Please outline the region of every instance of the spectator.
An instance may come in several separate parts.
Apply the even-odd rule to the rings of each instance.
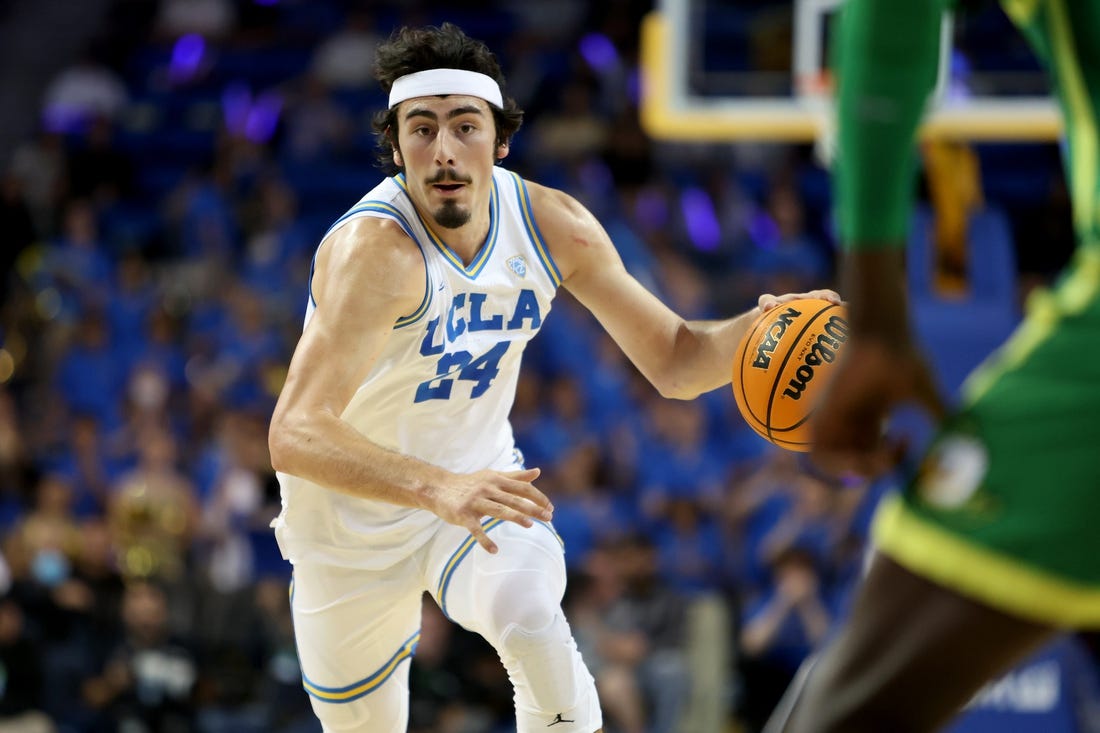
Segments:
[[[52,720],[42,711],[40,699],[44,688],[40,654],[36,640],[31,637],[25,624],[23,611],[13,598],[0,598],[0,672],[3,676],[3,686],[0,695],[0,729],[28,733],[54,733],[57,729]]]
[[[119,570],[117,553],[104,517],[92,517],[79,523],[79,539],[74,559],[72,576],[61,588],[65,607],[80,615],[80,632],[85,642],[93,652],[93,658],[101,658],[110,650],[104,647],[120,632],[120,613],[124,588],[123,580]]]
[[[148,262],[137,253],[131,252],[121,257],[114,269],[113,285],[106,297],[105,310],[115,345],[123,356],[127,368],[131,368],[142,349],[146,340],[145,325],[158,301],[159,294],[153,282]]]
[[[14,151],[9,172],[21,185],[23,198],[30,212],[38,239],[48,238],[55,233],[58,222],[58,211],[67,186],[67,158],[64,139],[60,132],[42,125],[34,137],[19,144]]]
[[[89,119],[81,140],[69,153],[67,165],[68,175],[68,197],[91,200],[99,211],[133,193],[134,169],[130,158],[118,149],[115,139],[115,120],[103,115],[98,115]]]
[[[816,554],[795,544],[777,552],[771,560],[772,585],[766,592],[751,599],[745,611],[740,637],[744,686],[740,711],[751,731],[759,731],[792,679],[800,664],[825,637],[833,621],[833,615],[821,577]]]
[[[555,514],[554,527],[566,546],[565,561],[569,570],[579,570],[587,564],[593,551],[601,539],[626,534],[632,526],[632,511],[623,507],[622,497],[615,496],[610,489],[601,483],[602,456],[596,443],[588,443],[574,446],[558,456],[557,461],[546,465],[545,484],[555,496]]]
[[[16,528],[16,536],[29,560],[30,582],[48,594],[70,577],[73,561],[79,545],[80,535],[78,524],[72,512],[72,488],[63,477],[56,475],[44,475],[36,485],[34,505]]]
[[[29,482],[33,468],[19,409],[14,396],[10,390],[0,386],[0,494],[5,500],[9,498],[20,499],[23,489]],[[6,511],[0,507],[0,530],[8,524]]]
[[[410,673],[410,733],[458,733],[469,730],[487,730],[493,723],[493,712],[483,707],[462,703],[461,699],[473,699],[471,680],[468,675],[473,655],[487,653],[479,639],[452,624],[429,597],[425,596],[422,611],[421,635]]]
[[[259,636],[261,644],[259,662],[263,675],[257,697],[266,714],[266,731],[277,733],[316,733],[316,721],[312,713],[308,697],[301,685],[301,675],[293,634],[293,624],[288,601],[286,578],[269,575],[260,578],[255,587],[255,604],[258,611]]]
[[[235,261],[238,248],[238,226],[234,216],[233,195],[233,174],[229,159],[219,156],[217,160],[192,170],[166,198],[164,204],[164,213],[173,249],[181,267],[196,270],[192,275],[196,294],[204,294],[224,279],[227,270]]]
[[[73,513],[78,517],[105,516],[110,487],[122,468],[123,456],[113,455],[101,433],[100,422],[94,414],[77,412],[72,415],[69,423],[70,431],[68,449],[52,461],[52,469],[65,476],[72,486]]]
[[[83,679],[93,673],[112,648],[120,632],[119,615],[124,582],[118,572],[114,550],[106,524],[102,519],[94,518],[79,523],[79,536],[70,574],[51,591],[52,611],[64,623],[65,635],[46,644],[43,660],[45,670],[44,695],[46,710],[65,730],[78,729],[89,722],[88,712],[74,705],[73,691],[78,690]]]
[[[593,157],[603,149],[610,135],[608,122],[595,107],[596,90],[593,84],[584,79],[566,83],[559,93],[559,104],[554,106],[533,125],[532,134],[535,138],[535,146],[549,160],[564,163],[574,163]]]
[[[341,156],[352,152],[354,124],[346,105],[339,104],[334,98],[329,84],[314,72],[306,75],[297,83],[296,93],[288,97],[283,126],[284,133],[281,143],[281,152],[286,159],[297,164],[340,160]]]
[[[70,320],[76,318],[78,313],[86,308],[103,309],[107,305],[111,283],[114,278],[114,265],[105,252],[105,247],[101,240],[96,213],[89,200],[75,199],[66,204],[62,230],[47,252],[44,264],[45,285],[51,285],[57,289],[61,297],[62,316]]]
[[[600,643],[602,657],[633,669],[635,682],[645,703],[645,719],[649,721],[645,728],[646,733],[675,733],[689,693],[686,663],[683,655],[685,606],[682,598],[659,580],[657,549],[647,538],[640,534],[629,537],[617,544],[613,552],[614,561],[619,565],[624,584],[624,594],[610,605],[606,613],[608,632]]]
[[[274,176],[265,176],[258,181],[249,211],[250,215],[246,227],[246,241],[240,268],[242,282],[258,294],[266,307],[273,312],[290,310],[287,304],[295,302],[305,286],[315,243],[302,226],[297,195],[286,181]],[[298,315],[295,309],[295,324]]]
[[[112,347],[106,322],[100,311],[92,309],[83,313],[74,341],[62,354],[57,366],[56,385],[70,413],[82,413],[94,416],[104,430],[112,431],[121,425],[121,398],[124,381],[124,366]]]
[[[136,341],[135,348],[130,365],[131,386],[133,390],[133,375],[135,370],[142,369],[150,370],[163,376],[169,390],[169,400],[175,406],[179,406],[181,394],[186,386],[186,359],[181,342],[181,333],[184,328],[179,317],[175,316],[161,305],[155,305],[147,314],[141,326],[142,335]],[[131,391],[130,398],[133,403],[151,406],[149,399]]]
[[[785,292],[784,289],[810,283],[817,285],[828,281],[831,266],[824,245],[816,240],[806,229],[805,206],[799,191],[791,183],[781,182],[773,186],[768,195],[766,215],[759,218],[752,228],[755,247],[750,250],[743,265],[757,277],[765,278],[764,290],[771,292]],[[758,280],[754,285],[759,290],[760,284]]]
[[[360,9],[349,11],[343,27],[320,43],[315,49],[310,68],[312,75],[331,88],[360,89],[374,84],[373,69],[375,49],[382,39],[375,31],[374,19],[369,12]]]
[[[185,644],[174,638],[170,630],[167,595],[160,587],[141,580],[128,585],[122,599],[123,634],[99,671],[85,680],[80,691],[85,704],[97,714],[93,730],[121,730],[184,731],[193,729],[195,684],[199,671],[194,655]]]
[[[613,544],[605,539],[587,557],[584,569],[571,572],[565,602],[578,647],[596,681],[608,728],[626,733],[645,733],[646,713],[640,685],[636,672],[637,648],[640,641],[637,635],[623,637],[609,626],[607,613],[624,595],[624,579],[619,564],[613,556],[615,551]]]
[[[10,289],[15,285],[14,280],[16,276],[15,266],[24,250],[28,249],[37,239],[35,224],[25,198],[25,188],[21,179],[11,171],[0,176],[0,231],[5,232],[5,246],[0,249],[0,305],[7,302]]]
[[[160,0],[154,24],[154,31],[157,37],[171,41],[190,34],[201,36],[212,41],[223,41],[229,38],[236,28],[236,10],[232,0]]]
[[[129,93],[124,82],[118,74],[100,61],[94,52],[88,51],[73,64],[56,75],[44,93],[43,112],[45,123],[50,129],[69,132],[82,129],[97,117],[113,120],[119,117],[129,102]]]
[[[154,579],[166,583],[183,582],[193,536],[197,525],[198,511],[191,482],[177,468],[178,451],[176,438],[162,429],[147,431],[139,436],[139,461],[135,468],[121,476],[112,490],[108,511],[112,535],[119,548],[123,575],[129,579]]]

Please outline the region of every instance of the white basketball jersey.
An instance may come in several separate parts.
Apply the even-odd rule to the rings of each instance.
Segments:
[[[496,166],[493,177],[489,234],[474,260],[466,266],[419,215],[407,193],[403,174],[385,180],[332,225],[322,241],[349,221],[361,217],[387,218],[397,222],[419,246],[426,265],[425,297],[416,311],[398,320],[382,353],[341,417],[376,444],[455,472],[466,473],[488,468],[503,470],[519,467],[523,461],[515,447],[509,419],[524,348],[543,323],[561,278],[533,218],[527,187],[519,176]],[[425,542],[441,520],[430,512],[352,496],[279,472],[283,509],[273,524],[284,556],[293,562],[310,561],[375,569],[382,569],[407,556]],[[311,294],[307,307],[307,325],[315,306]]]

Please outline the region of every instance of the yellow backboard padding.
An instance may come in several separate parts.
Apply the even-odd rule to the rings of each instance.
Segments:
[[[676,86],[683,83],[671,78],[669,59],[671,52],[669,25],[660,12],[653,11],[644,18],[641,30],[642,99],[640,109],[641,123],[648,134],[657,140],[696,142],[752,140],[782,142],[813,142],[824,128],[827,118],[824,112],[795,97],[708,98],[691,95]],[[1038,97],[1004,98],[982,97],[961,105],[935,109],[919,131],[922,137],[978,141],[1019,142],[1055,141],[1062,133],[1061,114],[1051,99]]]

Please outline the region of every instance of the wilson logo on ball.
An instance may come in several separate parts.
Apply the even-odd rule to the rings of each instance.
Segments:
[[[789,381],[789,386],[783,391],[784,395],[796,400],[800,399],[807,386],[814,376],[814,368],[826,364],[830,364],[836,359],[837,351],[848,338],[848,322],[843,318],[834,314],[824,326],[825,333],[819,334],[803,359],[802,363],[795,372],[795,376]]]

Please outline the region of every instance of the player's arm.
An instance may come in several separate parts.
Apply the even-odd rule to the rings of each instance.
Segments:
[[[940,26],[946,0],[847,0],[834,42],[839,83],[837,103],[839,148],[834,177],[841,241],[840,282],[847,301],[852,332],[847,351],[814,415],[814,456],[824,469],[874,474],[890,469],[896,460],[898,447],[883,441],[882,426],[891,407],[901,402],[918,401],[938,415],[944,411],[933,380],[914,344],[909,322],[905,273],[905,249],[913,202],[917,162],[916,133],[935,82],[939,52]]]
[[[742,336],[758,313],[786,300],[805,295],[762,296],[757,307],[732,319],[717,321],[687,321],[675,313],[629,274],[605,230],[585,207],[563,192],[529,183],[536,219],[563,277],[563,284],[597,319],[646,378],[666,397],[688,399],[730,383],[735,350]],[[833,291],[814,291],[811,296],[839,299]]]
[[[948,0],[849,0],[845,3],[834,45],[839,82],[837,103],[839,151],[835,177],[841,244],[844,254],[841,261],[841,289],[848,301],[853,332],[894,343],[909,340],[904,281],[904,249],[912,210],[918,157],[915,136],[937,76],[941,20]]]
[[[312,287],[317,307],[296,348],[270,424],[269,445],[273,468],[343,493],[432,511],[447,521],[468,527],[488,549],[494,548],[479,526],[486,514],[529,525],[528,515],[545,519],[549,500],[530,483],[538,474],[537,470],[507,473],[489,471],[460,475],[381,447],[340,418],[383,349],[398,318],[416,310],[424,295],[424,262],[416,246],[395,223],[385,219],[365,218],[349,223],[332,235],[318,251]]]

